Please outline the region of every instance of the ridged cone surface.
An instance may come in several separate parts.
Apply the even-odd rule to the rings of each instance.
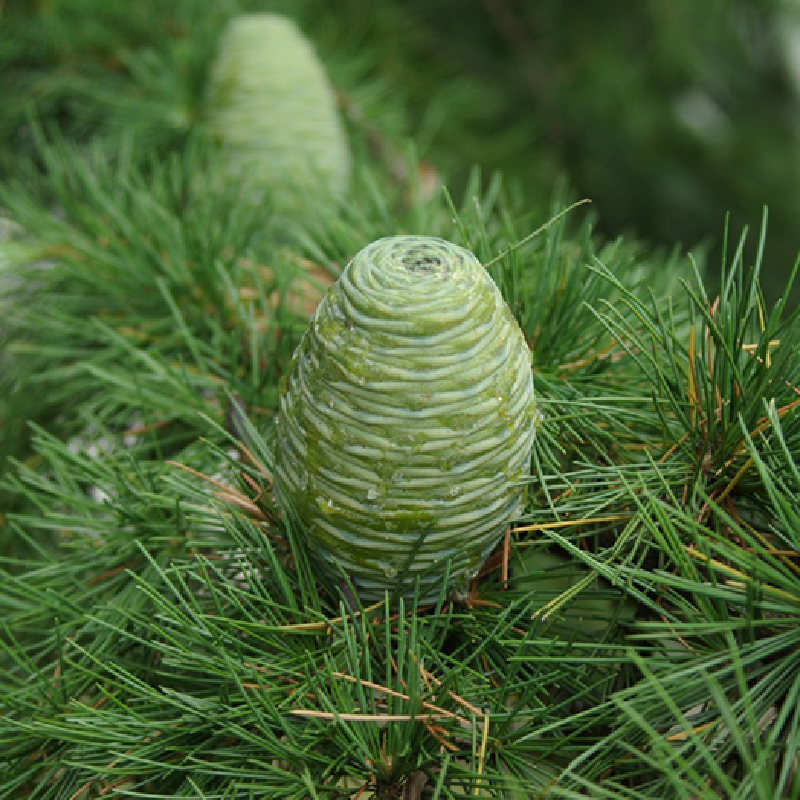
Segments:
[[[378,240],[358,253],[322,300],[282,382],[280,408],[277,420],[276,496],[285,513],[291,515],[322,569],[336,578],[340,568],[351,578],[363,600],[380,599],[386,589],[392,592],[405,574],[400,593],[409,596],[419,575],[423,600],[437,596],[441,587],[446,559],[451,559],[450,589],[467,585],[523,504],[536,418],[529,351],[520,328],[486,270],[468,250],[438,238],[399,235]]]
[[[209,78],[209,128],[222,147],[228,175],[232,178],[245,178],[254,186],[260,187],[280,206],[293,206],[314,195],[341,195],[346,190],[350,172],[350,156],[345,133],[336,108],[334,92],[325,71],[312,47],[291,20],[274,14],[252,14],[233,18],[222,34],[218,54]]]

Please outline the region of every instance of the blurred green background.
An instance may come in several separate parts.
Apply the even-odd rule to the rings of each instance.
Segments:
[[[550,197],[557,176],[567,175],[574,195],[591,198],[604,234],[634,233],[653,242],[692,248],[702,242],[709,248],[712,268],[719,264],[725,217],[729,212],[734,240],[744,225],[759,227],[763,206],[769,208],[769,229],[763,275],[769,300],[780,294],[800,248],[800,4],[795,0],[648,0],[637,2],[574,0],[361,0],[279,2],[68,0],[8,0],[0,5],[0,122],[2,175],[9,180],[34,148],[31,115],[77,139],[130,131],[148,155],[178,145],[201,113],[205,73],[224,20],[241,11],[271,10],[292,14],[316,44],[349,111],[399,145],[410,135],[420,158],[431,164],[455,192],[464,185],[471,165],[504,172],[536,203]],[[753,253],[757,231],[749,237]]]

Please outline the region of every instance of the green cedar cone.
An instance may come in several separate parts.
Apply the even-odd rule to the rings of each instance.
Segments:
[[[336,108],[334,91],[323,68],[312,47],[291,20],[274,14],[252,14],[232,18],[222,35],[218,55],[211,70],[208,93],[208,123],[211,132],[222,148],[226,172],[230,179],[245,179],[260,190],[281,209],[290,210],[311,196],[341,195],[346,191],[350,172],[350,156],[345,133]]]
[[[449,588],[462,589],[477,571],[523,504],[536,419],[529,350],[519,326],[488,273],[469,251],[436,237],[398,236],[377,240],[358,253],[321,301],[281,383],[281,401],[277,421],[276,498],[309,542],[320,567],[333,577],[348,574],[364,600],[380,599],[386,589],[410,596],[419,576],[422,600],[437,597],[450,560]]]

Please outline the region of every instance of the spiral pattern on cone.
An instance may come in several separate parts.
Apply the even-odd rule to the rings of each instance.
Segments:
[[[276,497],[283,510],[293,517],[323,569],[335,574],[340,568],[352,579],[364,601],[381,597],[402,579],[401,593],[409,595],[418,576],[424,600],[437,595],[449,560],[451,585],[462,585],[474,575],[522,505],[536,419],[529,351],[514,317],[485,269],[469,251],[438,238],[399,235],[378,240],[358,253],[319,305],[283,379],[277,424]]]

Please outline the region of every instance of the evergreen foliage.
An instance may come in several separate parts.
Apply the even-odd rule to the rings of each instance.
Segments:
[[[435,81],[418,64],[392,61],[424,44],[449,5],[425,19],[387,0],[369,28],[355,1],[323,14],[315,3],[108,3],[45,0],[4,5],[0,57],[4,70],[0,251],[0,797],[75,800],[111,797],[186,798],[764,798],[800,798],[800,320],[790,301],[793,272],[775,303],[763,298],[767,214],[756,236],[725,231],[719,278],[703,256],[598,234],[596,213],[559,182],[544,202],[521,184],[466,167],[490,152],[511,154],[531,128],[523,118],[482,142],[477,105],[496,103],[488,79]],[[463,598],[386,599],[371,605],[315,570],[303,532],[281,517],[271,495],[278,385],[318,298],[354,254],[378,237],[402,233],[439,236],[470,249],[490,271],[532,348],[535,395],[541,412],[525,511]],[[349,191],[290,214],[219,179],[225,160],[203,129],[207,76],[223,26],[235,13],[290,12],[317,47],[335,88],[354,157]],[[465,23],[450,41],[455,51],[482,32]],[[494,52],[475,45],[476,57],[496,64]],[[542,163],[517,177],[552,174]]]

